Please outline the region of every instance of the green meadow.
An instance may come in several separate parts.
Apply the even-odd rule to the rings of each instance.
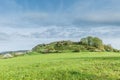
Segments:
[[[17,57],[6,59],[0,59],[0,80],[120,80],[120,55],[119,53],[109,52],[81,52],[77,53],[67,53],[49,54],[34,54]]]

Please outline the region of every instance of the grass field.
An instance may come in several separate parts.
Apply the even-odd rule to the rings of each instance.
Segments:
[[[120,80],[120,54],[118,53],[109,53],[91,52],[93,53],[87,52],[83,52],[79,53],[70,53],[52,54],[47,54],[33,55],[29,55],[18,57],[13,58],[9,59],[0,59],[0,80]]]

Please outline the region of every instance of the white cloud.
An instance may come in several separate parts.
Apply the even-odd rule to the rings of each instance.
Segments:
[[[120,29],[118,27],[114,28],[115,27],[110,28],[105,26],[101,27],[102,26],[98,27],[92,27],[86,28],[71,26],[70,27],[68,26],[61,27],[55,26],[45,26],[47,27],[31,28],[12,28],[8,27],[7,29],[7,27],[3,28],[0,27],[0,29],[3,29],[0,32],[1,32],[0,37],[0,42],[1,46],[0,47],[0,51],[11,50],[28,49],[30,49],[36,45],[42,43],[47,43],[55,41],[64,40],[70,40],[79,41],[81,37],[82,38],[88,36],[95,36],[99,37],[107,44],[111,44],[116,48],[120,48],[119,45],[120,45],[119,40],[119,35],[120,34],[116,35],[116,32],[119,32]]]
[[[65,5],[61,3],[61,7],[55,12],[34,11],[29,10],[23,12],[23,6],[20,5],[13,0],[11,2],[8,0],[7,1],[9,2],[3,2],[9,7],[2,6],[0,4],[0,10],[1,12],[1,8],[8,10],[8,9],[11,11],[7,11],[11,13],[6,13],[4,12],[0,13],[0,43],[2,46],[0,47],[0,51],[10,50],[21,49],[29,49],[33,47],[35,45],[39,43],[43,43],[50,42],[52,41],[65,39],[78,40],[83,37],[91,35],[93,36],[97,36],[103,39],[105,43],[109,43],[113,45],[114,45],[114,47],[120,48],[119,45],[120,44],[119,41],[120,39],[117,37],[120,37],[119,35],[120,31],[120,16],[119,5],[120,1],[118,0],[90,0],[92,1],[84,0],[76,1],[76,3],[75,3],[66,9],[64,10],[62,10]]]

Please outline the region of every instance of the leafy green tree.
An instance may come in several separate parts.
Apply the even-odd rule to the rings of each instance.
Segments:
[[[80,40],[80,44],[84,45],[88,45],[88,41],[87,38],[83,38]]]
[[[112,52],[113,50],[112,46],[109,44],[108,45],[104,45],[104,49],[109,52]]]
[[[93,40],[93,46],[97,48],[102,49],[104,48],[102,40],[96,37],[94,37]]]
[[[93,44],[93,40],[94,38],[90,36],[87,37],[88,42],[88,46],[93,46],[94,42]]]
[[[102,40],[96,37],[89,36],[85,38],[82,38],[80,42],[82,45],[86,45],[88,48],[88,46],[95,47],[99,49],[104,49],[103,43]]]

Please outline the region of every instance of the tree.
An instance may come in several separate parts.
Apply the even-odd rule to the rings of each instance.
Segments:
[[[102,40],[96,37],[89,36],[85,38],[83,38],[81,39],[80,44],[85,45],[88,47],[89,46],[97,48],[103,50],[101,49],[105,49],[104,48]]]
[[[97,48],[102,49],[104,48],[102,40],[96,37],[94,37],[93,40],[93,46]]]
[[[88,41],[88,45],[90,46],[93,46],[94,42],[93,44],[93,40],[94,38],[90,36],[87,37]]]
[[[104,49],[109,52],[112,52],[113,50],[112,46],[109,44],[108,45],[104,45]]]
[[[83,38],[80,40],[80,44],[84,45],[88,45],[88,41],[87,38]]]

